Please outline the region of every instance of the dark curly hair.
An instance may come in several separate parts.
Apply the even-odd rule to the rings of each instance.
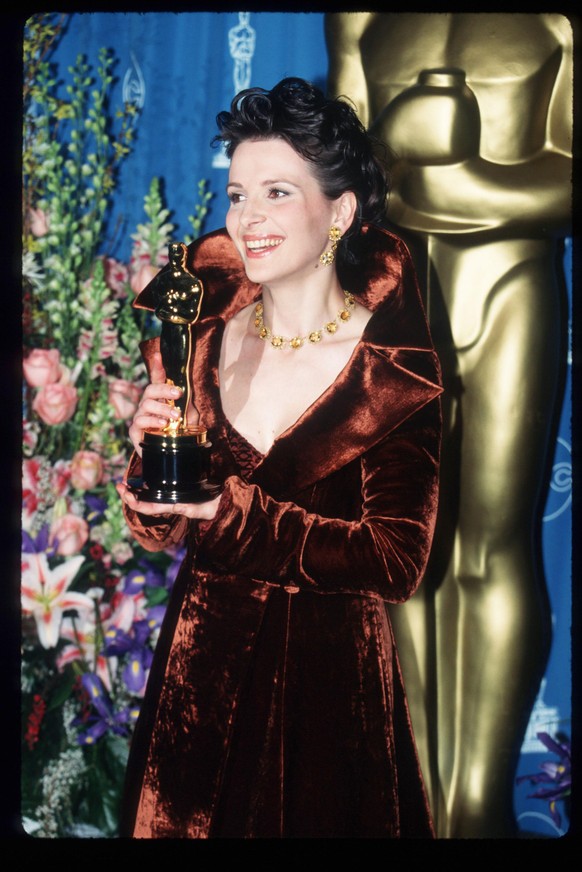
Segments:
[[[261,88],[244,89],[234,98],[229,111],[220,112],[216,119],[219,131],[211,144],[223,143],[227,157],[231,158],[238,145],[243,141],[282,138],[309,163],[324,195],[333,200],[351,190],[357,198],[357,211],[355,219],[338,248],[338,260],[356,263],[360,227],[363,222],[385,224],[389,184],[382,144],[368,135],[353,108],[342,98],[330,99],[317,87],[301,78],[290,77],[282,80],[269,91]]]

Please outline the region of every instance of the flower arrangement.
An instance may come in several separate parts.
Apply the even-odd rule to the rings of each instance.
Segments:
[[[547,732],[538,732],[537,737],[547,749],[557,755],[557,760],[543,761],[540,765],[540,773],[521,775],[516,780],[517,785],[527,781],[538,787],[529,797],[547,800],[549,806],[550,817],[558,829],[562,826],[562,818],[557,803],[562,800],[567,800],[571,794],[571,751],[570,742],[564,738],[552,738]]]
[[[148,676],[159,628],[182,555],[180,549],[148,554],[130,537],[115,486],[125,470],[131,449],[126,430],[147,379],[138,344],[157,330],[148,312],[131,307],[131,300],[167,261],[167,248],[174,228],[161,200],[159,181],[154,177],[143,202],[147,220],[137,228],[128,265],[101,253],[108,212],[120,164],[130,151],[138,112],[129,104],[112,116],[108,108],[113,61],[105,50],[100,51],[96,77],[82,56],[71,69],[65,97],[59,97],[56,78],[48,59],[62,31],[64,18],[44,13],[28,19],[24,42],[23,223],[24,344],[23,357],[22,654],[22,819],[25,830],[36,837],[109,837],[117,834],[118,805],[130,738]],[[200,181],[190,240],[201,231],[211,195]]]

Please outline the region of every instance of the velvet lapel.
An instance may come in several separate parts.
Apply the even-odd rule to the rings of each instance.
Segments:
[[[413,371],[430,369],[434,365],[431,353],[421,350],[404,353],[397,350],[387,350],[361,342],[339,378],[301,417],[295,424],[278,438],[255,470],[251,481],[267,488],[269,492],[280,499],[288,498],[339,469],[365,452],[418,409],[440,394],[440,386]]]

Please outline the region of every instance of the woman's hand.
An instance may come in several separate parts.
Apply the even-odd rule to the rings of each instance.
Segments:
[[[160,429],[166,427],[170,420],[176,420],[180,418],[180,410],[171,404],[183,394],[181,388],[166,383],[166,375],[162,360],[161,354],[157,352],[153,355],[150,367],[150,374],[151,382],[145,389],[140,403],[133,418],[128,432],[135,451],[141,456],[140,443],[143,437],[144,430],[148,428]],[[187,413],[187,423],[191,426],[196,425],[198,416],[191,403]]]
[[[150,374],[151,381],[145,389],[140,403],[129,428],[129,436],[136,452],[141,456],[142,452],[140,445],[144,430],[148,428],[159,429],[166,427],[170,420],[180,419],[180,410],[171,403],[182,395],[182,389],[167,383],[165,371],[160,353],[156,352],[151,359]],[[191,519],[212,520],[215,516],[220,496],[210,501],[202,503],[159,503],[139,500],[133,492],[128,489],[125,481],[116,486],[121,499],[131,509],[144,515],[156,516],[161,515],[182,515]],[[186,414],[188,424],[192,426],[198,423],[198,413],[191,403]]]
[[[165,515],[182,515],[190,519],[211,520],[215,517],[219,501],[220,495],[210,501],[201,503],[157,503],[139,500],[128,488],[126,482],[116,484],[117,490],[123,502],[131,509],[141,514],[150,516]]]

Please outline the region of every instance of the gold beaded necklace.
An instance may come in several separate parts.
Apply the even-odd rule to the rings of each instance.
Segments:
[[[303,336],[295,336],[289,339],[279,335],[274,335],[270,329],[263,322],[263,303],[261,299],[255,306],[255,316],[254,325],[258,332],[259,338],[270,343],[274,348],[284,348],[288,346],[294,349],[300,348],[307,342],[314,344],[320,342],[325,333],[334,335],[341,323],[346,323],[350,318],[355,305],[355,299],[350,292],[343,290],[344,298],[344,307],[340,310],[335,318],[318,329],[314,330]]]

